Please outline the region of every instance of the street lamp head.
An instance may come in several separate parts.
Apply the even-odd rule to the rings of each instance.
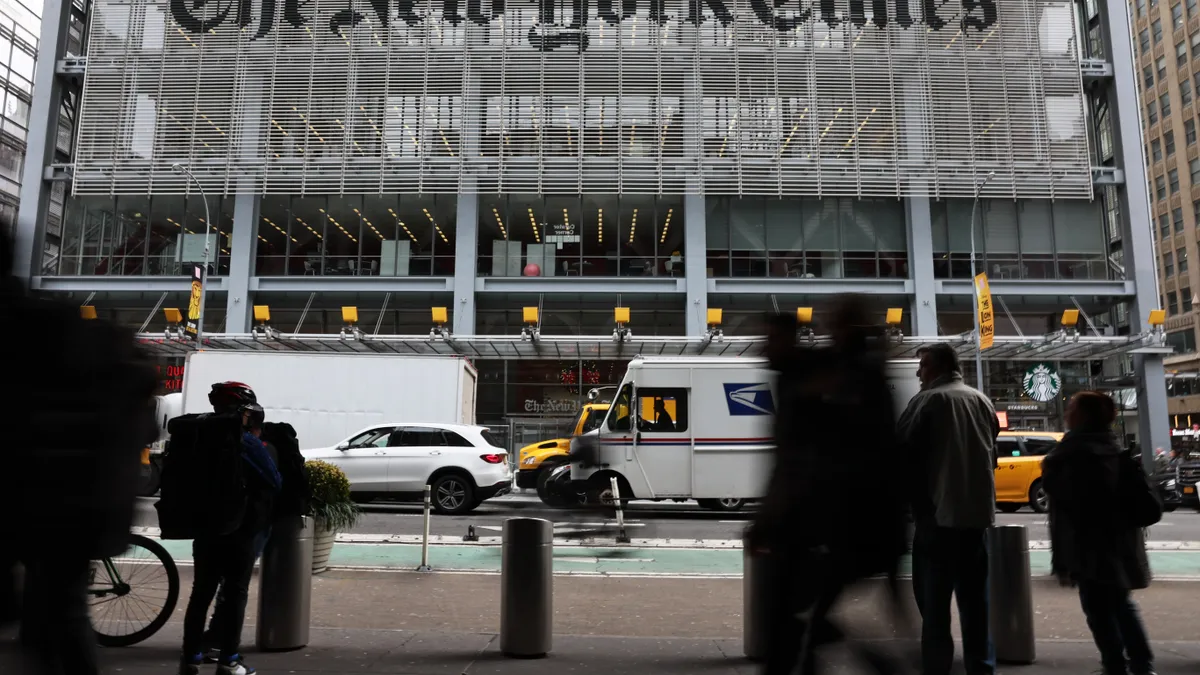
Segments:
[[[172,166],[172,170],[177,173],[182,173],[186,170],[183,165],[179,163],[174,163]]]

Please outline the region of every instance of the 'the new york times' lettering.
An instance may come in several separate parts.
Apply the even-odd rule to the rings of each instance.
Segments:
[[[838,13],[835,0],[749,0],[756,21],[783,34],[813,22],[836,28],[848,23],[859,28],[898,26],[905,29],[920,25],[935,31],[946,29],[983,32],[997,22],[996,0],[961,0],[961,12],[935,0],[849,0],[849,12]],[[588,48],[590,4],[595,3],[597,17],[605,23],[614,26],[633,18],[640,8],[646,8],[649,21],[663,26],[669,19],[665,0],[571,0],[570,12],[561,12],[556,0],[520,0],[537,7],[538,20],[527,35],[530,46],[544,52],[566,47],[582,50]],[[303,0],[263,0],[257,18],[250,0],[218,0],[206,14],[198,12],[206,4],[197,0],[170,0],[170,14],[183,30],[196,34],[209,33],[228,23],[244,30],[255,26],[252,41],[266,37],[280,20],[293,28],[302,28],[316,21],[309,3]],[[367,0],[375,22],[387,29],[394,18],[409,26],[421,25],[430,19],[457,26],[467,21],[483,27],[504,16],[507,0],[442,0],[440,10],[428,11],[420,0]],[[688,0],[684,22],[697,27],[710,20],[729,26],[735,19],[725,0]],[[368,19],[346,1],[346,8],[331,15],[327,29],[336,36]]]

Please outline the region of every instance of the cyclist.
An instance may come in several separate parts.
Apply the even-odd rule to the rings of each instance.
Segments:
[[[261,437],[264,412],[251,388],[237,381],[214,384],[209,397],[217,415],[240,415],[243,429],[241,446],[246,488],[244,513],[239,527],[230,534],[199,537],[193,541],[194,582],[185,617],[181,675],[196,675],[203,663],[204,625],[208,610],[220,587],[222,597],[215,610],[216,638],[219,651],[217,675],[248,675],[256,671],[246,665],[239,652],[250,580],[254,563],[260,550],[261,538],[269,522],[272,497],[281,489],[282,481],[275,462]]]

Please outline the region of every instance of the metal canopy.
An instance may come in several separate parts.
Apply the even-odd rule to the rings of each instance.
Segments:
[[[318,334],[268,335],[260,333],[230,334],[211,333],[204,336],[203,349],[212,350],[459,356],[485,360],[572,359],[623,360],[641,356],[761,356],[766,338],[759,336],[733,337],[631,337],[618,342],[612,335],[523,337],[519,336],[463,336]],[[1171,354],[1161,334],[1113,337],[1087,336],[1059,332],[1035,337],[996,337],[993,347],[983,352],[983,360],[1030,361],[1068,360],[1072,361],[1099,360],[1123,354],[1138,353]],[[889,339],[889,357],[894,358],[915,358],[920,347],[937,343],[950,344],[965,359],[973,359],[977,350],[969,334],[935,337],[894,337]],[[149,351],[160,356],[182,357],[198,349],[193,341],[161,334],[138,334],[139,342]],[[830,344],[827,336],[801,337],[802,344],[820,346]]]

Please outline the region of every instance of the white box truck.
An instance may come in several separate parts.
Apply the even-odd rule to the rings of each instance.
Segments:
[[[366,427],[377,424],[402,422],[421,423],[475,424],[477,370],[465,358],[453,356],[408,356],[215,350],[190,353],[186,359],[182,406],[184,414],[211,412],[208,396],[212,383],[234,381],[248,384],[255,392],[268,421],[288,423],[295,427],[302,449],[333,446]]]

